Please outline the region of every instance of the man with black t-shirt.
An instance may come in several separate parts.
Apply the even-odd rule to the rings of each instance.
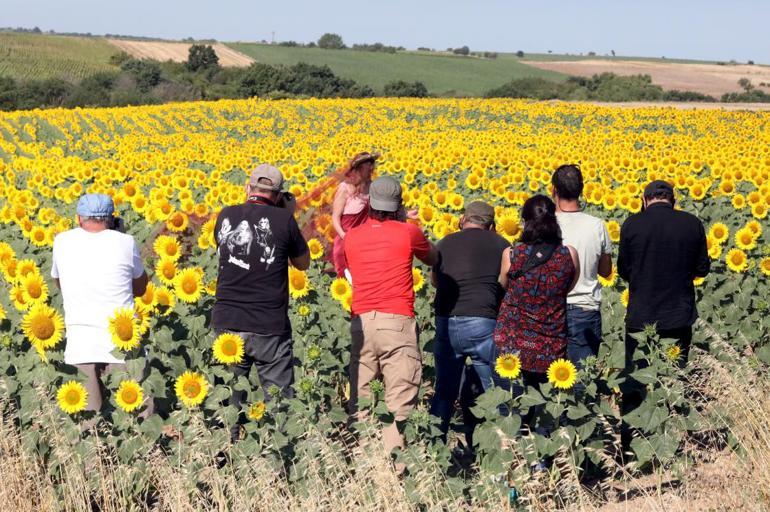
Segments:
[[[437,289],[435,301],[436,325],[436,336],[434,348],[436,369],[436,386],[430,413],[442,419],[441,428],[446,436],[466,364],[466,357],[470,359],[484,391],[493,385],[492,380],[496,350],[493,337],[499,307],[504,291],[498,282],[500,261],[504,250],[511,244],[495,232],[493,207],[481,201],[474,201],[467,205],[460,223],[461,230],[446,237],[438,243],[439,262],[433,269],[432,280]]]
[[[288,195],[282,193],[283,177],[277,168],[263,163],[255,168],[246,187],[248,198],[244,204],[224,208],[218,216],[214,231],[219,257],[219,269],[215,302],[211,323],[216,333],[231,332],[240,335],[244,341],[244,358],[234,369],[235,378],[249,374],[252,364],[256,366],[265,397],[269,399],[267,389],[273,385],[281,389],[283,396],[292,397],[293,367],[291,328],[288,316],[288,263],[300,270],[306,270],[310,262],[308,246],[293,216],[294,204]],[[233,391],[231,402],[239,410],[245,397],[245,391]],[[233,428],[232,437],[237,440],[243,415],[241,411],[238,424]]]

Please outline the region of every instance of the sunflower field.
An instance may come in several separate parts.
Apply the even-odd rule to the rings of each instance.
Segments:
[[[666,179],[676,187],[678,207],[696,214],[706,225],[712,273],[696,283],[701,318],[695,326],[693,364],[679,371],[677,348],[643,339],[634,359],[648,362],[632,376],[648,386],[644,403],[626,420],[637,429],[632,472],[651,467],[682,473],[699,461],[685,446],[715,444],[745,454],[741,436],[727,424],[718,386],[692,387],[715,376],[717,366],[764,390],[770,357],[770,224],[770,113],[659,108],[614,108],[593,105],[490,100],[341,99],[337,100],[223,101],[109,109],[26,111],[0,114],[0,385],[3,422],[19,434],[23,452],[43,467],[57,500],[67,496],[67,467],[105,458],[126,469],[117,501],[123,509],[161,508],[163,480],[148,477],[159,456],[185,470],[184,489],[200,503],[228,503],[222,510],[243,507],[218,493],[210,472],[222,471],[221,457],[237,472],[264,466],[283,490],[312,500],[319,477],[340,488],[356,474],[356,454],[376,451],[378,445],[352,442],[345,428],[351,288],[330,272],[332,229],[330,207],[339,168],[358,151],[381,151],[376,173],[394,176],[402,182],[406,207],[419,209],[419,223],[434,241],[457,230],[465,202],[480,198],[496,206],[498,232],[514,243],[521,229],[519,208],[532,193],[549,194],[552,170],[564,163],[580,163],[584,175],[586,211],[605,219],[614,243],[625,218],[641,209],[641,190],[652,179]],[[458,470],[444,443],[427,409],[434,379],[432,352],[432,291],[428,268],[416,267],[413,278],[425,365],[420,404],[406,425],[408,447],[397,456],[410,468],[402,487],[408,506],[448,507],[460,503],[479,508],[507,506],[511,488],[524,489],[531,483],[530,464],[549,456],[555,463],[548,475],[553,493],[521,498],[531,504],[554,498],[565,481],[579,487],[585,468],[608,468],[618,455],[618,398],[624,379],[623,319],[628,296],[625,283],[613,276],[603,282],[604,344],[580,373],[566,365],[553,369],[552,382],[513,398],[500,388],[481,395],[472,412],[485,421],[476,428],[476,462]],[[286,400],[259,386],[256,372],[233,382],[230,367],[244,355],[238,336],[213,336],[208,326],[216,282],[217,257],[212,232],[218,210],[243,201],[247,174],[260,161],[279,165],[299,205],[296,217],[310,244],[312,263],[307,273],[290,269],[291,318],[296,362],[296,398]],[[132,310],[117,310],[109,322],[115,348],[127,358],[126,370],[109,373],[101,422],[86,415],[82,376],[63,363],[65,335],[61,297],[50,276],[52,243],[56,234],[75,227],[75,202],[87,191],[111,194],[128,232],[138,240],[151,282]],[[239,412],[227,404],[232,388],[247,391],[245,438],[230,448],[229,431]],[[501,408],[532,411],[537,421],[557,421],[552,433],[522,435],[519,415],[500,415]],[[84,471],[83,485],[93,500],[104,505],[102,473]],[[317,462],[330,447],[342,457],[343,473]],[[379,392],[367,406],[379,421],[391,421]],[[516,361],[501,360],[499,373],[517,379]],[[142,415],[144,398],[153,397],[156,414]],[[370,498],[364,491],[356,499],[364,507]],[[91,421],[95,430],[82,432],[81,424]],[[440,476],[441,486],[426,484]],[[327,497],[314,504],[323,510]]]

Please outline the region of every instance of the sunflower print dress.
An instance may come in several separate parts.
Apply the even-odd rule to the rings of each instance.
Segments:
[[[569,250],[566,246],[560,245],[547,262],[514,279],[513,274],[523,267],[529,256],[532,246],[521,244],[511,248],[511,267],[508,274],[509,282],[498,316],[494,337],[495,343],[501,353],[518,353],[523,370],[540,373],[545,373],[554,360],[565,357],[567,342],[567,295],[575,274],[575,269]]]

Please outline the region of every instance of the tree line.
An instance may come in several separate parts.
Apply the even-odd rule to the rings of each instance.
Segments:
[[[123,52],[112,56],[111,63],[117,67],[116,71],[96,73],[75,84],[58,78],[40,80],[17,80],[0,76],[0,111],[58,107],[91,107],[157,104],[168,102],[262,97],[275,99],[301,97],[333,98],[398,97],[427,97],[432,95],[424,83],[417,81],[393,80],[378,90],[350,79],[337,76],[329,67],[300,63],[290,66],[255,63],[245,68],[223,68],[213,48],[207,45],[191,45],[187,62],[179,63],[136,59]],[[562,83],[538,78],[525,78],[513,80],[487,92],[484,97],[610,101],[718,101],[713,97],[690,91],[666,91],[653,83],[648,75],[624,76],[606,73],[588,78],[572,76]],[[747,80],[741,80],[743,92],[724,94],[721,101],[740,102],[770,102],[770,95],[755,87]]]

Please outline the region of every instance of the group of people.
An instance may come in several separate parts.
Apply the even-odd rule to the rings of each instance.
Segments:
[[[457,231],[433,245],[403,205],[401,184],[391,176],[372,178],[378,154],[360,153],[348,163],[334,197],[331,217],[336,234],[332,255],[334,271],[352,284],[349,412],[352,419],[364,420],[367,412],[357,407],[361,398],[371,396],[372,381],[382,379],[385,404],[396,420],[381,432],[387,452],[404,445],[402,423],[417,406],[423,366],[415,315],[412,266],[415,258],[432,268],[431,280],[435,288],[435,388],[430,409],[446,435],[464,380],[484,389],[512,384],[494,373],[498,354],[516,353],[521,362],[523,384],[534,385],[546,381],[546,370],[553,361],[566,357],[579,367],[588,356],[596,355],[602,340],[601,287],[597,276],[609,277],[613,273],[612,242],[603,220],[583,212],[580,201],[584,182],[578,165],[563,165],[553,173],[550,197],[536,194],[522,206],[523,232],[514,246],[495,232],[495,208],[481,200],[468,203]],[[255,366],[263,389],[276,385],[287,398],[293,395],[292,333],[288,313],[288,266],[304,270],[310,265],[309,248],[293,215],[295,204],[284,191],[284,179],[278,168],[263,163],[254,169],[245,188],[246,202],[221,210],[214,229],[218,250],[218,277],[211,326],[215,333],[233,332],[245,339],[244,358],[234,369],[235,379]],[[630,216],[621,227],[617,272],[629,285],[626,351],[629,366],[637,341],[632,335],[653,324],[661,337],[673,338],[681,349],[680,365],[687,362],[696,310],[693,278],[705,277],[709,270],[705,231],[697,217],[675,208],[674,189],[665,181],[653,181],[644,188],[642,212]],[[77,205],[79,227],[55,238],[52,276],[62,283],[67,331],[66,363],[75,365],[87,375],[88,409],[100,409],[99,376],[121,361],[111,354],[106,318],[117,307],[131,305],[133,296],[143,295],[147,280],[135,242],[130,236],[107,229],[114,208],[108,196],[88,194]],[[635,409],[644,398],[644,387],[630,380],[623,393],[623,414]],[[231,404],[240,409],[245,392],[233,390]],[[232,431],[233,441],[240,436],[239,424]],[[99,314],[82,315],[85,309]]]

